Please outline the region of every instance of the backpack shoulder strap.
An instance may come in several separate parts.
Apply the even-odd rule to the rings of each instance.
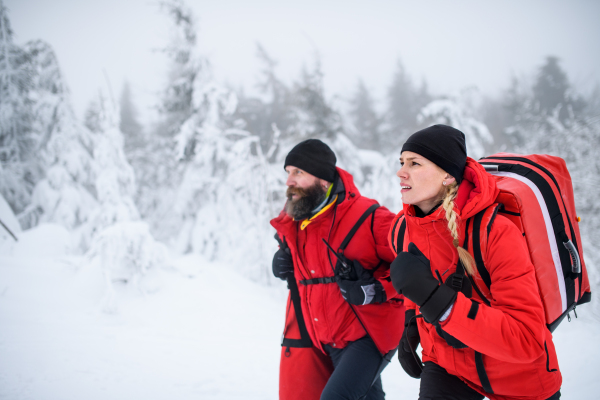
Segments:
[[[486,243],[490,232],[492,225],[499,210],[503,207],[502,204],[493,204],[493,205],[481,211],[471,218],[473,222],[472,246],[473,254],[478,272],[489,291],[491,284],[491,279],[488,271],[484,264],[481,248],[482,228],[486,234]],[[486,226],[481,227],[486,213],[490,216],[485,220]]]
[[[356,232],[369,215],[371,215],[379,206],[379,204],[375,203],[368,208],[361,216],[349,232],[339,247],[338,251],[342,251],[343,252]]]
[[[470,274],[466,274],[467,278],[471,281],[472,288],[475,290],[479,297],[486,305],[490,306],[490,302],[481,291],[478,286],[474,279]],[[465,229],[465,237],[463,245],[464,250],[469,248],[469,230],[472,218],[466,220]],[[457,267],[457,273],[462,274],[465,270],[461,260],[459,257],[459,261]],[[461,285],[462,288],[462,282]]]
[[[403,247],[405,234],[406,230],[406,220],[404,215],[395,221],[391,231],[390,242],[395,253],[397,254],[403,251]],[[400,224],[399,229],[398,224]]]

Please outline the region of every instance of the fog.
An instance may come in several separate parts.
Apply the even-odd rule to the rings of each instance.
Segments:
[[[198,49],[209,58],[218,81],[253,91],[259,66],[256,54],[256,43],[260,43],[278,63],[278,74],[289,83],[297,77],[303,65],[311,64],[317,51],[321,57],[326,95],[347,98],[360,77],[380,102],[391,81],[397,61],[401,60],[409,74],[416,80],[426,80],[433,94],[451,93],[469,86],[476,86],[489,95],[496,95],[509,85],[511,75],[527,74],[541,66],[545,57],[551,55],[559,57],[574,86],[580,90],[588,90],[600,81],[600,3],[593,1],[495,1],[483,2],[463,0],[414,2],[408,1],[290,1],[258,0],[250,2],[239,0],[189,1],[199,22]],[[158,2],[145,0],[109,0],[101,2],[70,0],[4,0],[9,12],[17,44],[40,38],[52,44],[72,93],[73,104],[80,115],[98,90],[109,85],[118,93],[125,79],[130,81],[141,112],[150,119],[153,113],[147,109],[156,103],[156,93],[165,83],[165,58],[155,50],[168,44],[169,32],[167,21],[160,13]]]

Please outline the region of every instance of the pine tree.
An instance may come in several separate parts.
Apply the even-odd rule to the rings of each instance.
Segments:
[[[117,223],[139,220],[139,214],[132,197],[135,193],[135,182],[134,173],[125,156],[123,134],[119,129],[119,120],[117,107],[100,93],[98,99],[93,102],[96,114],[94,118],[96,122],[93,138],[93,157],[95,173],[94,186],[95,200],[99,203],[90,214],[84,228],[85,242],[94,239],[99,232]]]
[[[383,150],[384,144],[381,135],[381,128],[382,120],[377,113],[375,109],[375,102],[363,81],[359,79],[354,95],[350,101],[350,115],[356,131],[351,137],[359,147],[375,150]]]
[[[138,119],[138,112],[133,102],[132,94],[130,85],[128,81],[124,82],[120,99],[120,125],[119,127],[124,136],[124,150],[130,159],[133,152],[134,153],[136,149],[143,147],[145,138],[143,136],[143,128]]]
[[[163,50],[169,61],[168,82],[161,95],[158,107],[160,120],[141,144],[136,146],[135,153],[132,157],[132,164],[136,172],[138,187],[135,200],[142,217],[150,222],[153,234],[161,240],[166,240],[174,228],[164,217],[172,207],[172,199],[181,180],[181,166],[177,155],[175,138],[185,121],[189,119],[193,113],[193,102],[194,86],[198,84],[202,72],[208,68],[207,60],[196,55],[196,22],[191,9],[181,1],[160,2],[161,10],[168,16],[172,23],[170,40]]]
[[[92,133],[78,121],[70,103],[69,92],[59,67],[55,54],[49,45],[41,41],[32,41],[25,45],[33,69],[31,91],[37,100],[33,104],[33,130],[41,136],[36,149],[42,176],[36,183],[32,193],[32,201],[21,215],[21,223],[26,227],[33,227],[39,222],[51,222],[60,224],[70,230],[78,228],[85,223],[96,205],[95,179],[97,171],[93,157],[94,141]]]
[[[386,120],[386,145],[390,148],[398,148],[418,127],[417,116],[422,107],[423,107],[431,101],[431,97],[428,92],[427,85],[424,80],[419,89],[416,89],[414,84],[401,61],[398,61],[395,73],[393,77],[392,83],[388,90],[387,95],[388,105],[385,118]]]
[[[206,60],[195,55],[195,50],[197,38],[196,33],[197,29],[196,22],[191,9],[179,0],[168,2],[160,2],[161,7],[169,16],[173,23],[172,35],[169,45],[162,50],[170,58],[169,82],[161,97],[162,101],[159,108],[165,120],[163,135],[172,136],[176,133],[183,122],[188,119],[192,112],[192,104],[193,86],[197,76],[206,66]]]
[[[571,88],[566,74],[559,64],[559,58],[554,56],[548,56],[545,63],[538,72],[536,81],[533,87],[533,100],[540,113],[546,115],[557,112],[559,118],[562,122],[566,121],[569,117],[577,115],[586,106],[581,98],[577,98],[570,93]]]
[[[321,64],[320,56],[315,54],[314,67],[310,70],[305,67],[302,69],[300,79],[294,85],[292,93],[293,115],[293,121],[289,129],[286,134],[293,141],[298,142],[310,138],[322,138],[330,140],[334,140],[338,134],[343,131],[342,121],[340,113],[331,106],[325,96],[323,82],[323,74]]]
[[[559,65],[559,58],[552,56],[548,56],[544,65],[540,69],[537,76],[537,80],[533,88],[534,101],[537,103],[541,111],[547,113],[551,113],[558,105],[567,103],[567,93],[569,86],[566,74]]]
[[[260,76],[256,86],[260,93],[260,97],[246,97],[242,91],[238,92],[239,103],[235,113],[235,118],[241,118],[245,123],[243,127],[260,138],[262,149],[271,161],[275,155],[279,144],[279,136],[282,132],[287,132],[293,120],[292,106],[292,99],[290,90],[278,77],[276,71],[277,61],[273,59],[261,45],[257,44],[257,56],[262,65]]]
[[[29,61],[29,54],[22,48],[13,43],[13,34],[6,8],[0,0],[0,184],[0,191],[15,212],[21,212],[30,201],[30,194],[37,177],[37,169],[33,158],[38,140],[32,126],[32,102],[28,95],[31,88],[31,76],[32,72]]]

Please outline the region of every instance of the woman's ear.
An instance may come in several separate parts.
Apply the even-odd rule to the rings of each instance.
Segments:
[[[443,184],[444,186],[448,186],[455,182],[456,180],[454,177],[446,173],[446,174],[443,180]]]

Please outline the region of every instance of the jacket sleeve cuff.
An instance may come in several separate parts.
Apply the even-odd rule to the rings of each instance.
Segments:
[[[440,321],[440,326],[447,330],[448,327],[460,326],[463,325],[456,320],[460,319],[460,315],[467,315],[471,306],[472,302],[469,298],[465,297],[462,293],[459,292],[456,299],[451,308],[450,313],[444,321]]]
[[[386,296],[386,300],[388,300],[392,298],[396,298],[399,299],[403,297],[397,293],[393,286],[391,282],[384,278],[385,279],[377,279],[377,281],[381,284]]]
[[[453,305],[451,305],[450,308],[448,308],[444,314],[440,317],[439,322],[442,322],[446,320],[450,314],[453,308]]]

